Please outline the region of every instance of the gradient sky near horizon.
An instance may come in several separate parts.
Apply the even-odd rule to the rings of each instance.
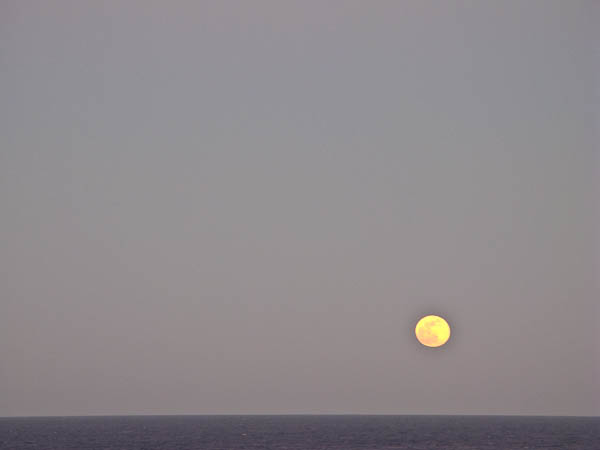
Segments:
[[[509,414],[600,415],[599,161],[598,103],[600,3],[591,1],[430,2],[426,1],[229,1],[1,1],[0,7],[0,415],[292,413]],[[425,314],[443,315],[453,328],[451,340],[438,350],[422,347],[414,337],[415,322]]]

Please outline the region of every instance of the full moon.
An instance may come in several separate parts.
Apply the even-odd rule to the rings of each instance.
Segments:
[[[430,347],[439,347],[445,344],[450,337],[450,326],[444,318],[434,315],[428,315],[419,320],[415,328],[415,333],[419,342],[424,345]]]

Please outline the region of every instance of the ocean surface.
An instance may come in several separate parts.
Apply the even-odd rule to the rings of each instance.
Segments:
[[[582,417],[464,416],[343,416],[291,416],[141,416],[0,418],[0,449],[87,450],[105,450],[204,449],[208,450],[297,449],[325,450],[380,449],[575,449],[600,450],[600,418]]]

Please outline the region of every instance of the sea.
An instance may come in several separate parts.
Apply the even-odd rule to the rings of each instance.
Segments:
[[[213,450],[261,449],[296,450],[411,449],[415,450],[456,449],[575,449],[600,450],[600,417],[479,416],[301,415],[256,416],[105,416],[0,418],[0,450],[25,450],[29,449],[58,450],[178,450],[192,449]]]

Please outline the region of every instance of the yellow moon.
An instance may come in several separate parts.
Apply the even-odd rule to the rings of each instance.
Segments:
[[[446,320],[444,318],[434,315],[428,315],[419,320],[415,328],[415,334],[420,343],[429,347],[438,347],[444,345],[450,337],[451,332],[450,327]]]

